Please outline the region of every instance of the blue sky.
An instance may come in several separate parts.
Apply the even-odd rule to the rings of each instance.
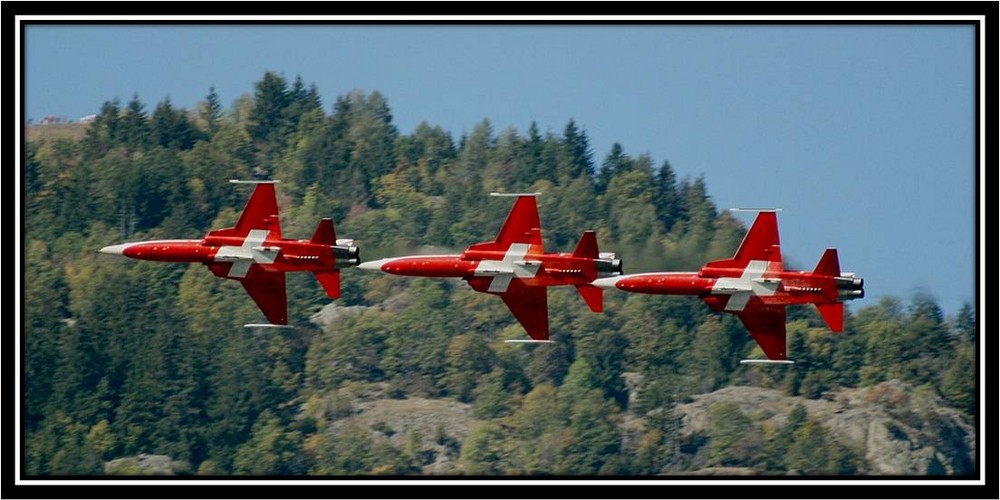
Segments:
[[[24,117],[36,120],[51,114],[74,119],[97,112],[104,101],[117,98],[126,103],[136,92],[149,110],[167,96],[176,107],[193,108],[213,85],[227,107],[270,70],[315,84],[329,111],[336,97],[355,89],[381,92],[388,100],[396,127],[408,135],[422,120],[450,131],[455,139],[488,117],[497,133],[511,126],[523,134],[533,120],[543,132],[560,133],[571,118],[588,134],[597,165],[618,141],[631,156],[649,154],[656,165],[668,160],[680,177],[704,177],[717,207],[777,207],[786,267],[810,270],[826,247],[838,247],[843,269],[865,277],[867,298],[850,304],[855,308],[890,294],[907,302],[915,291],[931,293],[949,316],[974,298],[975,172],[975,31],[971,25],[457,25],[330,25],[211,26],[29,25],[24,33]],[[738,214],[748,225],[754,215]]]

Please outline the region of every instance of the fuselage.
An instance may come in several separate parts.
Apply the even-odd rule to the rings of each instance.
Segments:
[[[516,278],[527,286],[551,286],[588,284],[600,274],[595,259],[576,257],[569,253],[533,253],[524,248],[529,245],[514,244],[508,251],[470,250],[461,254],[408,256],[384,259],[362,263],[358,268],[383,271],[387,273],[404,276],[469,279],[473,278],[502,277]]]
[[[809,271],[771,271],[763,260],[761,264],[757,265],[753,262],[745,269],[707,267],[698,272],[671,272],[636,274],[595,280],[593,284],[607,288],[615,288],[634,293],[682,295],[696,295],[712,304],[711,296],[717,296],[721,299],[734,294],[747,294],[757,297],[763,304],[780,305],[824,303],[863,297],[863,293],[856,293],[848,288],[855,282],[854,278],[819,276]]]
[[[168,262],[211,263],[234,262],[246,262],[261,266],[263,270],[281,272],[334,270],[352,258],[350,246],[318,244],[307,240],[266,240],[265,236],[252,231],[247,237],[224,236],[210,236],[203,239],[163,240],[119,244],[102,248],[101,253],[121,255],[135,259]]]

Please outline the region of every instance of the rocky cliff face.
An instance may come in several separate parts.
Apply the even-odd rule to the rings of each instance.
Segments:
[[[105,474],[112,475],[170,476],[178,474],[189,473],[189,465],[185,462],[172,460],[168,455],[140,454],[136,456],[117,459],[104,463]]]
[[[818,400],[784,396],[779,390],[755,387],[735,386],[693,397],[694,401],[677,406],[677,413],[682,416],[682,436],[689,437],[695,433],[707,431],[709,425],[708,410],[713,404],[725,401],[737,404],[744,413],[765,425],[783,426],[790,410],[800,403],[804,405],[810,418],[820,421],[840,442],[865,450],[865,457],[870,467],[866,475],[961,475],[974,473],[976,437],[975,429],[960,412],[946,406],[939,398],[894,379],[871,387],[835,391]]]
[[[691,402],[677,405],[676,412],[681,419],[680,440],[704,443],[711,427],[709,408],[720,402],[734,402],[746,416],[764,428],[778,429],[785,425],[791,410],[801,403],[806,409],[809,419],[821,422],[838,442],[863,451],[867,465],[860,473],[867,476],[890,476],[966,475],[975,474],[976,430],[961,412],[948,407],[931,393],[894,380],[869,387],[834,391],[817,400],[787,396],[775,389],[745,386],[733,386],[693,397]],[[387,440],[402,450],[411,431],[423,436],[421,449],[434,457],[422,467],[421,475],[454,474],[458,472],[455,462],[462,443],[479,420],[474,417],[470,405],[447,399],[390,398],[381,390],[352,398],[350,408],[330,423],[331,430],[347,424],[371,430],[373,438]],[[106,474],[169,475],[191,473],[186,464],[158,455],[142,455],[106,462]],[[761,474],[755,467],[692,467],[663,472],[676,475],[739,476]],[[645,426],[643,417],[626,412],[621,430],[624,440],[641,435]]]

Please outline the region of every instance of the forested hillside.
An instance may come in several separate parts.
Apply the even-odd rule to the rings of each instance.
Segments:
[[[789,366],[740,365],[740,359],[761,354],[736,317],[712,313],[698,298],[605,293],[605,314],[592,313],[571,287],[548,291],[553,345],[504,344],[501,340],[525,335],[501,301],[456,281],[404,278],[349,269],[343,271],[343,296],[333,306],[310,275],[288,274],[289,330],[255,331],[241,327],[263,317],[237,282],[217,278],[200,265],[129,261],[97,253],[105,245],[144,239],[193,238],[234,223],[250,192],[227,179],[281,179],[277,192],[285,236],[307,238],[321,217],[333,217],[340,237],[355,238],[363,260],[408,253],[456,250],[493,238],[511,201],[488,197],[490,191],[536,191],[548,251],[571,251],[582,230],[596,229],[601,249],[623,257],[626,272],[697,269],[708,260],[731,256],[746,228],[714,205],[702,178],[679,177],[668,161],[627,154],[619,145],[595,155],[581,126],[570,119],[561,132],[494,130],[486,119],[460,138],[425,122],[407,136],[395,128],[386,95],[353,91],[327,103],[312,86],[270,72],[229,108],[211,88],[196,110],[176,109],[167,99],[150,107],[139,99],[106,102],[79,141],[35,131],[26,145],[23,173],[23,430],[25,469],[31,475],[150,473],[129,456],[167,455],[172,473],[219,475],[405,475],[682,474],[708,470],[761,474],[970,474],[976,397],[976,317],[971,305],[947,319],[931,296],[851,302],[844,334],[830,334],[812,306],[789,307]],[[842,399],[882,413],[862,438],[838,426],[823,403]],[[932,458],[897,470],[880,464],[872,439],[911,444],[918,436]],[[769,409],[709,395],[729,386],[758,387],[789,398]]]

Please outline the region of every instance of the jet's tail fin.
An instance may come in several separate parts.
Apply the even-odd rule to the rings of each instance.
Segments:
[[[842,276],[839,262],[838,251],[834,248],[828,248],[822,255],[813,272],[814,275],[826,278],[834,278],[835,287],[831,288],[828,292],[833,299],[835,293],[836,301],[817,303],[815,304],[820,314],[832,332],[839,333],[844,331],[844,306],[840,292],[844,291],[851,293],[863,286],[863,280],[856,280],[852,278]],[[850,290],[841,290],[841,285]],[[849,298],[857,297],[857,295],[850,295]]]
[[[517,200],[513,206],[494,241],[475,244],[470,246],[469,250],[498,250],[505,251],[513,244],[525,244],[536,247],[540,250],[543,244],[542,240],[539,216],[535,197],[538,193],[522,194],[510,194],[492,193],[498,196],[517,196]]]
[[[767,210],[759,213],[752,226],[745,236],[733,258],[709,262],[705,267],[725,267],[744,268],[752,261],[765,261],[769,263],[768,267],[770,271],[781,271],[783,268],[775,210]]]
[[[583,233],[572,255],[577,258],[599,260],[599,251],[595,232],[588,230]],[[584,300],[593,312],[602,312],[603,308],[603,289],[593,285],[587,284],[580,284],[575,287]],[[596,267],[589,275],[596,278]]]
[[[340,271],[335,269],[336,270],[322,271],[315,271],[313,274],[324,290],[329,298],[334,299],[339,298],[341,294],[340,279]]]
[[[313,273],[317,280],[323,288],[329,298],[334,299],[339,298],[341,294],[340,281],[340,271],[335,269],[326,271],[316,271]],[[323,218],[318,224],[314,233],[310,241],[317,244],[332,245],[336,244],[336,232],[331,218]]]
[[[313,243],[329,245],[334,245],[336,242],[336,232],[331,218],[323,218],[319,223],[310,241]]]
[[[840,277],[841,274],[837,250],[834,248],[828,248],[824,252],[816,266],[813,272],[815,275],[833,277]]]
[[[843,332],[844,324],[844,306],[843,302],[830,302],[826,303],[817,303],[815,304],[820,314],[832,332],[839,333]]]
[[[573,257],[593,259],[599,258],[598,246],[595,232],[588,230],[583,233],[573,253]]]
[[[577,290],[590,309],[594,312],[602,312],[603,308],[603,289],[593,285],[583,284],[581,285],[575,285]]]
[[[230,181],[236,183],[255,183],[256,187],[244,208],[235,226],[210,232],[209,236],[236,236],[243,237],[248,235],[253,230],[264,230],[268,232],[267,239],[282,239],[279,215],[274,186],[275,181]]]

